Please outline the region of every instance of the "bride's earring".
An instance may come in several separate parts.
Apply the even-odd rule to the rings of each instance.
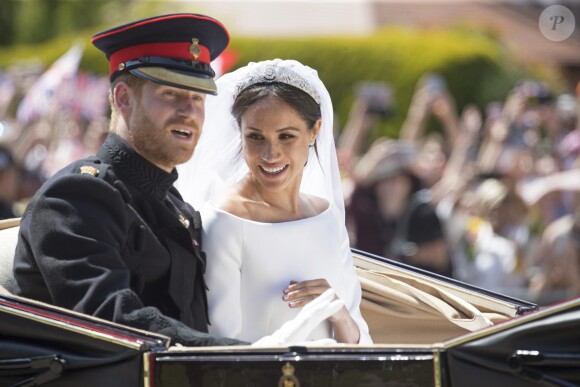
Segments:
[[[313,147],[315,144],[315,139],[313,139],[309,144],[309,148]],[[304,165],[306,168],[306,166],[308,162],[308,159]]]

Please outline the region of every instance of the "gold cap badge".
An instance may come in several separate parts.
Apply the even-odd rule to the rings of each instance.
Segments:
[[[199,40],[196,38],[192,38],[192,43],[189,49],[190,54],[192,55],[196,61],[201,54],[201,50],[199,46]]]

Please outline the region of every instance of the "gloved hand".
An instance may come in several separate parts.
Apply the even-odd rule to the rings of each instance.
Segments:
[[[256,346],[281,346],[295,344],[299,343],[303,345],[312,330],[329,317],[338,312],[344,305],[342,301],[336,297],[334,290],[330,288],[301,309],[294,319],[286,322],[276,331],[270,335],[263,337],[251,345]],[[313,341],[312,344],[329,344],[332,339],[323,339],[318,341]]]

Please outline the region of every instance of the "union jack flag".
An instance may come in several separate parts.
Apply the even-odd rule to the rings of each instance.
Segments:
[[[38,79],[30,88],[20,103],[17,110],[16,117],[20,124],[26,125],[38,118],[56,111],[57,105],[55,95],[58,89],[66,79],[75,78],[84,49],[83,45],[78,44],[74,44],[67,52],[51,65],[51,67],[41,75]]]

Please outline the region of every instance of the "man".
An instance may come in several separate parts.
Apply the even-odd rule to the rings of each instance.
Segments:
[[[225,26],[210,17],[192,14],[172,14],[138,21],[96,34],[91,42],[105,53],[110,63],[111,88],[110,99],[112,111],[110,133],[96,156],[75,162],[57,173],[45,183],[31,201],[22,219],[14,266],[16,286],[13,293],[120,323],[170,336],[183,345],[224,345],[240,343],[235,340],[211,337],[207,333],[208,319],[204,280],[205,256],[201,249],[201,221],[198,213],[185,203],[173,185],[177,177],[175,166],[186,161],[191,157],[200,135],[204,119],[204,94],[216,94],[216,89],[210,64],[227,46],[229,39]]]

